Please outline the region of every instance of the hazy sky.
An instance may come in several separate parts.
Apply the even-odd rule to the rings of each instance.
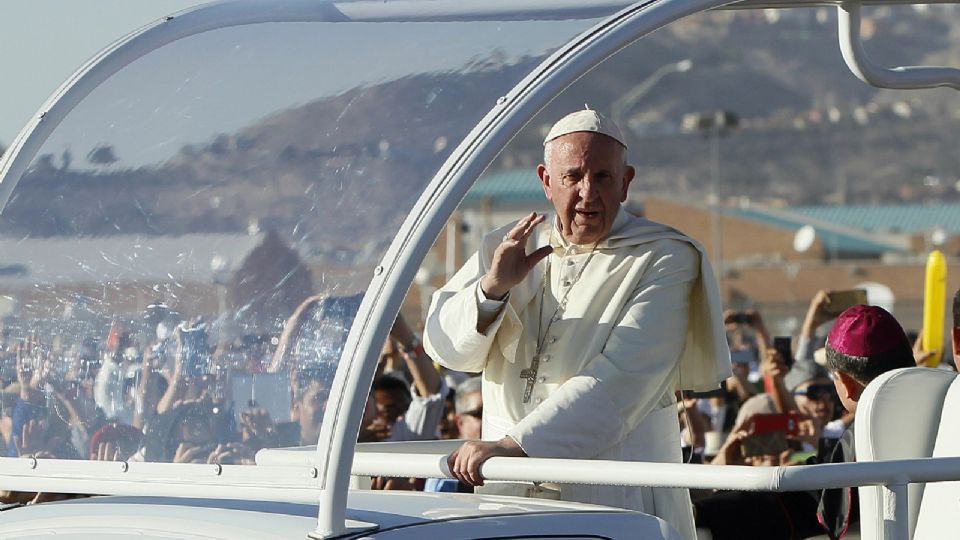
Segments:
[[[426,23],[371,23],[368,28],[336,23],[279,23],[233,27],[189,36],[135,60],[98,87],[60,123],[38,154],[87,156],[97,146],[108,146],[117,152],[122,166],[133,167],[162,162],[187,145],[210,142],[217,134],[233,132],[271,114],[355,88],[361,88],[417,74],[468,71],[490,59],[508,62],[544,54],[592,24],[589,20],[570,21],[541,21]],[[38,0],[0,0],[0,47],[8,64],[2,67],[3,90],[0,94],[0,142],[6,147],[54,91],[90,57],[124,35],[166,15],[202,2],[196,0]],[[350,55],[337,53],[347,43]]]
[[[0,145],[9,146],[18,132],[62,82],[74,72],[81,64],[109,44],[133,30],[164,16],[191,6],[206,3],[202,0],[0,0],[0,85]]]

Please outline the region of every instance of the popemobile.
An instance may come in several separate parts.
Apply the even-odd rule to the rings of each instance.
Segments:
[[[542,126],[583,104],[580,84],[631,68],[621,54],[646,49],[657,70],[627,95],[592,95],[590,105],[608,110],[634,136],[645,129],[638,114],[653,84],[680,85],[702,62],[672,56],[672,46],[697,51],[699,40],[736,16],[759,21],[820,10],[839,20],[839,47],[824,47],[817,61],[848,65],[854,92],[874,86],[911,92],[941,86],[960,90],[960,71],[947,67],[882,67],[869,57],[862,41],[872,9],[910,9],[895,1],[739,0],[357,0],[224,0],[183,11],[131,32],[89,60],[55,91],[0,159],[0,297],[16,304],[4,335],[27,336],[5,347],[3,409],[13,426],[0,473],[8,504],[0,508],[0,538],[631,538],[681,538],[669,522],[639,512],[580,503],[465,493],[390,492],[360,489],[366,477],[452,478],[445,459],[462,441],[356,444],[379,354],[411,285],[423,292],[444,280],[431,272],[441,256],[457,257],[449,223],[476,180],[512,146],[543,138]],[[880,380],[868,389],[858,415],[858,464],[758,467],[493,457],[481,470],[486,480],[716,489],[794,491],[860,485],[861,538],[950,538],[959,525],[960,444],[949,416],[960,404],[952,373],[938,372],[897,405]],[[254,438],[269,434],[276,443],[262,449],[224,441],[223,426]],[[748,82],[715,91],[747,103],[752,90]],[[142,434],[104,425],[103,415],[146,429]],[[705,129],[712,144],[721,145],[720,130]],[[651,140],[671,141],[666,127]],[[778,50],[784,60],[801,51]],[[735,55],[736,49],[701,55]],[[641,165],[636,185],[649,173]]]

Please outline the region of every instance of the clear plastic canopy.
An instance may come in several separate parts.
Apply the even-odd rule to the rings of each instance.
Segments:
[[[3,313],[2,413],[13,418],[13,432],[4,454],[89,459],[126,459],[167,462],[251,463],[260,448],[316,443],[333,374],[372,272],[421,192],[452,151],[495,102],[550,53],[593,21],[519,21],[380,23],[277,22],[225,27],[183,37],[134,60],[98,86],[64,117],[19,179],[0,216],[0,307]]]

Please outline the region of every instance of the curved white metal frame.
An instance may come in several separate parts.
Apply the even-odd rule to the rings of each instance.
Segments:
[[[432,180],[397,233],[365,295],[341,358],[350,358],[347,370],[338,370],[331,398],[338,389],[346,392],[337,399],[332,423],[323,422],[320,440],[330,444],[324,463],[318,464],[322,478],[318,529],[310,536],[317,538],[336,536],[344,531],[346,503],[354,441],[359,427],[366,391],[375,369],[374,358],[388,334],[389,324],[381,324],[395,317],[418,268],[437,235],[477,177],[515,133],[557,94],[599,62],[647,34],[680,18],[726,4],[725,0],[649,0],[626,8],[585,32],[552,55],[519,83],[484,117],[451,155]],[[339,380],[342,374],[349,380]]]
[[[862,43],[860,33],[860,16],[861,4],[860,0],[847,0],[840,3],[837,9],[838,17],[838,37],[843,58],[851,72],[861,80],[876,87],[894,89],[923,89],[939,87],[949,87],[960,91],[960,68],[920,66],[885,68],[873,63],[867,56]]]
[[[725,5],[726,0],[651,0],[634,4],[595,26],[550,57],[499,101],[453,153],[426,188],[380,263],[366,293],[342,355],[346,369],[339,369],[331,394],[332,411],[324,422],[320,440],[329,441],[318,469],[294,468],[280,476],[291,480],[287,496],[305,497],[299,486],[320,490],[320,513],[315,537],[328,537],[345,532],[345,506],[355,438],[366,393],[364,384],[372,380],[375,357],[396,313],[419,265],[433,241],[474,180],[516,132],[560,91],[602,60],[641,37],[684,16]],[[434,2],[361,2],[338,4],[305,0],[287,0],[272,3],[268,13],[262,13],[262,3],[246,0],[205,5],[153,24],[128,35],[88,62],[47,101],[39,115],[23,130],[0,165],[0,179],[18,178],[54,128],[79,101],[119,69],[154,49],[175,40],[217,28],[253,23],[302,21],[511,19],[530,12],[531,2],[488,2],[439,0]],[[111,482],[146,482],[155,489],[196,487],[194,473],[189,484],[173,480],[190,466],[164,464],[115,466],[96,470]],[[247,487],[246,496],[263,496],[266,478],[253,467],[217,468],[216,479],[188,491],[190,495],[222,494],[223,488]],[[99,465],[81,462],[55,463],[44,460],[42,469],[23,474],[23,460],[2,459],[0,465],[5,481],[13,476],[32,478],[22,485],[38,486],[42,479],[61,479],[76,471],[90,472]],[[560,16],[588,16],[625,3],[612,1],[542,3],[542,13]],[[499,474],[500,460],[493,460],[483,469],[488,478],[530,477],[532,461]],[[0,206],[6,202],[15,182],[0,181]],[[815,471],[801,475],[827,481]],[[109,490],[114,493],[131,493],[128,487]],[[642,470],[649,486],[652,470]],[[443,467],[433,455],[431,467]],[[278,471],[271,465],[269,475],[275,479]],[[31,471],[38,464],[29,461]]]

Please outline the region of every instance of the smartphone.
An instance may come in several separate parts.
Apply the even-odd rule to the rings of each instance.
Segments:
[[[836,315],[853,306],[863,304],[867,304],[867,294],[865,289],[851,289],[831,292],[829,295],[830,302],[824,306],[824,310],[828,313]]]
[[[191,377],[198,377],[206,373],[207,344],[207,336],[204,327],[201,326],[193,328],[185,328],[181,329],[181,339],[183,354],[183,367],[185,374]]]
[[[752,434],[758,434],[776,432],[780,432],[787,436],[796,436],[798,433],[798,417],[796,413],[782,413],[778,414],[758,414],[753,416],[750,421],[753,426]]]
[[[773,347],[779,354],[783,360],[785,365],[788,370],[794,365],[794,359],[792,349],[792,338],[788,336],[776,336],[773,340]]]
[[[796,413],[787,413],[783,414],[758,414],[753,416],[750,421],[753,428],[751,434],[742,440],[742,456],[778,455],[788,448],[788,436],[796,436],[798,432],[798,419]]]

